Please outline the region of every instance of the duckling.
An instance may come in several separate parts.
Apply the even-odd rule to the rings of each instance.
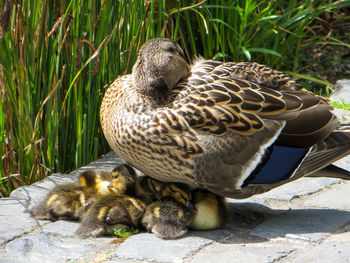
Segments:
[[[194,217],[194,210],[179,203],[175,201],[171,198],[165,198],[165,199],[155,202],[151,204],[147,207],[143,216],[141,222],[148,232],[152,232],[158,236],[164,239],[174,239],[183,236],[187,232],[188,228],[192,221]]]
[[[191,195],[191,191],[189,187],[183,184],[179,183],[164,183],[147,176],[142,176],[138,178],[136,186],[136,196],[138,197],[146,203],[149,204],[154,201],[158,201],[168,197],[172,198],[176,201],[184,205],[190,205]]]
[[[84,172],[80,175],[78,180],[80,185],[85,187],[89,187],[93,189],[99,195],[107,195],[112,193],[125,194],[133,195],[135,191],[136,175],[135,170],[127,164],[120,164],[112,170],[112,172],[99,171],[89,170]]]
[[[38,219],[43,220],[47,220],[56,221],[60,219],[79,220],[82,215],[87,204],[89,199],[92,198],[95,193],[92,189],[84,187],[76,183],[70,183],[66,184],[58,185],[47,194],[46,198],[39,203],[31,209],[30,213],[32,217]]]
[[[94,237],[113,234],[113,230],[116,228],[125,228],[129,226],[138,226],[138,225],[143,214],[146,206],[142,201],[136,198],[119,194],[110,194],[112,195],[107,195],[96,201],[89,210],[83,217],[81,224],[74,234],[84,237],[92,236]]]
[[[90,198],[86,205],[85,210],[88,210],[95,201],[103,196],[111,194],[122,194],[135,195],[136,174],[133,168],[126,164],[120,164],[113,169],[112,172],[97,171],[91,170],[83,172],[79,177],[78,181],[80,185],[88,188],[95,192],[95,195]]]
[[[79,176],[78,183],[71,183],[59,185],[55,187],[49,192],[44,200],[32,208],[31,212],[31,216],[37,219],[49,220],[54,221],[61,219],[79,220],[83,214],[88,210],[96,199],[101,198],[102,196],[114,193],[127,194],[134,194],[135,188],[136,173],[131,167],[125,164],[122,164],[114,168],[112,172],[109,172],[90,170],[84,172]]]
[[[188,228],[195,230],[211,230],[221,228],[227,217],[227,209],[224,197],[219,196],[213,193],[206,191],[195,190],[192,194],[193,195],[192,202],[193,206],[195,210],[195,214],[194,218],[190,224]]]

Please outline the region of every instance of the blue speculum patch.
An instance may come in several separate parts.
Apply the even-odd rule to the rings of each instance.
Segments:
[[[269,157],[267,161],[260,169],[256,174],[254,178],[247,183],[259,184],[274,183],[288,178],[293,175],[295,169],[299,166],[301,161],[305,158],[310,148],[284,147],[286,146],[274,146],[269,148],[271,152]]]

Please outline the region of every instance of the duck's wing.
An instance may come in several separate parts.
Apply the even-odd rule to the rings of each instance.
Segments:
[[[244,69],[255,68],[255,71],[245,72],[245,79],[239,78],[243,75],[242,65],[238,63],[225,63],[214,61],[198,60],[191,69],[191,74],[177,85],[174,91],[176,95],[172,110],[184,118],[192,128],[216,134],[222,134],[229,130],[245,135],[252,134],[264,128],[264,119],[269,119],[287,121],[286,129],[281,133],[285,134],[283,143],[295,145],[301,140],[300,146],[312,145],[328,136],[337,124],[336,119],[330,111],[332,108],[320,97],[305,91],[286,75],[263,66],[258,67],[255,63],[249,68],[246,63]],[[310,122],[313,116],[317,116],[315,120]],[[295,140],[289,143],[290,139],[295,137]]]
[[[329,166],[334,162],[348,155],[350,151],[350,132],[334,132],[323,141],[308,149],[304,149],[305,153],[303,152],[303,148],[292,148],[292,154],[295,154],[290,158],[284,158],[291,153],[287,147],[276,147],[272,149],[272,154],[266,163],[262,164],[262,169],[258,169],[247,178],[241,189],[237,190],[220,185],[208,184],[207,188],[216,193],[225,196],[236,198],[246,198],[256,194],[263,193],[304,176],[319,177],[332,177],[346,179],[350,180],[350,172]],[[291,169],[285,169],[286,165],[293,165],[294,160],[298,165]],[[296,160],[300,157],[300,161]]]

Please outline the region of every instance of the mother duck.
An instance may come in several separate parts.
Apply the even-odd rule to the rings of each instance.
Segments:
[[[287,75],[256,63],[228,63],[197,58],[191,66],[187,64],[182,49],[172,39],[156,38],[148,41],[140,48],[139,55],[131,74],[118,77],[109,87],[104,96],[101,107],[100,118],[104,134],[111,148],[125,161],[147,175],[164,182],[181,182],[193,188],[208,190],[222,196],[237,198],[243,198],[268,191],[280,185],[315,172],[350,153],[350,134],[340,129],[342,126],[332,112],[332,108],[325,99],[301,88]]]

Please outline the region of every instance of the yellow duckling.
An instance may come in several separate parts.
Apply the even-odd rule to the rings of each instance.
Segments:
[[[80,183],[71,183],[58,185],[51,189],[44,199],[30,210],[31,216],[37,219],[48,220],[55,221],[61,219],[79,220],[84,212],[85,213],[93,203],[95,201],[103,196],[111,194],[134,194],[136,175],[133,169],[124,163],[114,168],[112,172],[107,172],[91,170],[83,172],[79,177],[78,182]]]
[[[219,196],[213,193],[205,191],[196,190],[192,193],[193,197],[191,201],[195,210],[195,215],[192,221],[189,226],[190,229],[197,230],[211,230],[222,227],[227,217],[227,209],[224,197]]]
[[[136,178],[136,174],[133,168],[126,164],[121,164],[116,167],[110,172],[90,170],[83,172],[79,177],[78,181],[81,186],[91,188],[99,195],[106,195],[114,193],[125,194],[134,194],[135,188]]]
[[[192,194],[192,199],[189,203],[184,199],[180,201],[180,198],[174,199],[169,195],[161,200],[153,203],[148,206],[142,219],[142,223],[148,232],[152,232],[164,239],[172,239],[180,237],[186,233],[188,229],[197,230],[211,230],[221,228],[227,217],[227,211],[224,198],[210,192],[205,191],[195,190]]]

